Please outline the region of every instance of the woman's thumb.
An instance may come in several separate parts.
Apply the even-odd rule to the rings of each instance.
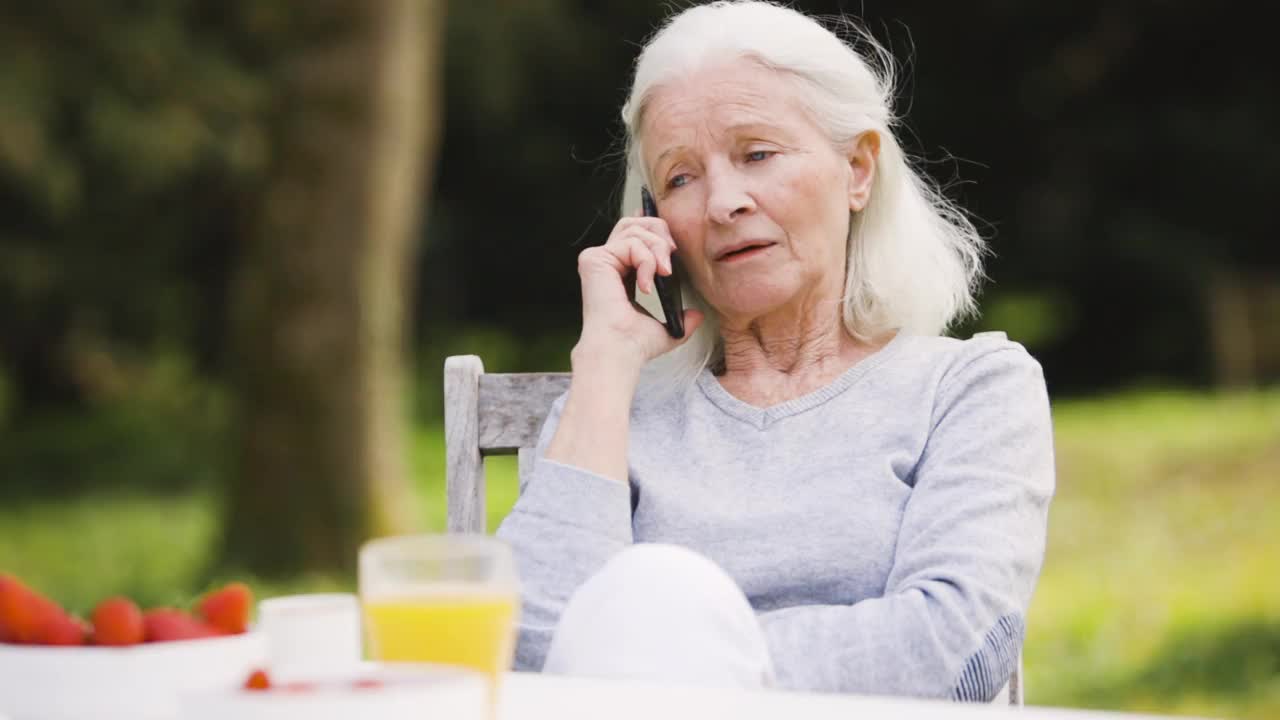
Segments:
[[[673,348],[681,345],[689,340],[704,321],[705,317],[704,313],[695,309],[687,309],[683,311],[684,327],[685,332],[683,338],[677,339],[673,339]]]

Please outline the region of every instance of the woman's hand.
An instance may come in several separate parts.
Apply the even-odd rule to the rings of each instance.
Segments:
[[[663,325],[632,301],[631,282],[643,292],[654,293],[654,274],[669,276],[672,272],[671,257],[676,246],[663,219],[638,215],[620,219],[606,243],[581,252],[578,265],[583,297],[583,327],[581,336],[572,353],[573,374],[570,389],[555,433],[546,451],[545,458],[626,483],[630,411],[641,368],[646,362],[682,344],[703,321],[702,312],[684,311],[686,338],[672,339]]]
[[[580,357],[604,356],[612,363],[624,362],[637,372],[648,361],[673,349],[687,340],[704,319],[697,310],[684,310],[685,338],[671,339],[663,324],[633,302],[630,291],[631,283],[642,292],[654,293],[654,275],[670,276],[672,272],[671,258],[676,248],[666,224],[661,218],[636,215],[619,219],[605,245],[585,249],[578,257],[578,268],[582,287],[583,309],[583,330],[574,354]]]

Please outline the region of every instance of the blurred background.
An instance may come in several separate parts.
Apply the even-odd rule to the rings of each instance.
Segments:
[[[0,566],[82,613],[109,594],[124,593],[145,604],[184,604],[216,581],[247,578],[260,594],[352,587],[355,547],[370,536],[445,526],[441,367],[448,354],[478,353],[489,371],[565,370],[580,320],[575,255],[612,228],[620,183],[620,109],[634,56],[671,4],[636,0],[340,0],[3,0],[0,4],[0,533]],[[955,334],[1002,328],[1043,362],[1054,403],[1059,473],[1045,567],[1031,613],[1026,659],[1030,703],[1260,718],[1280,716],[1280,246],[1270,194],[1280,185],[1280,118],[1271,35],[1242,2],[1119,0],[1048,3],[868,1],[793,3],[801,10],[858,17],[901,63],[902,140],[924,169],[976,215],[995,252],[980,318]],[[491,529],[515,499],[514,461],[488,461]]]

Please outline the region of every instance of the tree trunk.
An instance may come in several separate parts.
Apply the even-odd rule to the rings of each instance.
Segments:
[[[1212,274],[1208,289],[1210,336],[1213,350],[1214,378],[1216,385],[1223,388],[1240,388],[1252,386],[1256,379],[1254,337],[1249,317],[1248,293],[1239,273],[1219,269]]]
[[[324,0],[299,6],[323,31],[308,34],[282,65],[279,123],[269,184],[261,198],[254,238],[237,275],[233,332],[241,419],[240,463],[228,497],[225,550],[227,562],[263,574],[352,569],[359,543],[372,536],[409,531],[420,527],[406,467],[402,360],[418,207],[427,193],[427,168],[432,168],[439,129],[439,76],[443,0]]]

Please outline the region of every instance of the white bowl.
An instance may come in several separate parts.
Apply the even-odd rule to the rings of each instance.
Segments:
[[[127,647],[55,647],[0,644],[0,714],[7,714],[14,720],[78,720],[89,717],[98,720],[173,720],[178,717],[180,697],[189,692],[237,687],[266,660],[266,642],[260,633],[252,633],[195,640],[150,643]]]
[[[229,690],[188,694],[184,699],[181,718],[185,720],[351,720],[420,720],[424,718],[447,718],[451,720],[488,720],[491,697],[488,680],[483,674],[459,668],[421,664],[382,664],[366,663],[351,671],[304,678],[273,686],[271,690]],[[356,680],[376,680],[380,686],[363,688],[352,685]],[[308,685],[303,689],[288,686],[300,682]]]

